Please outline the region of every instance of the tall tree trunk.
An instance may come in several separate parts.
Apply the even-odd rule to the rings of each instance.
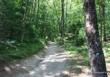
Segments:
[[[23,43],[25,35],[26,22],[27,16],[26,18],[27,12],[27,8],[28,0],[22,0],[22,3],[21,8],[23,9],[23,13],[22,24],[22,30],[21,39],[22,44]]]
[[[100,33],[101,37],[101,41],[103,41],[101,42],[106,41],[106,32],[105,27],[106,29],[105,16],[105,0],[99,0],[99,13],[100,19],[100,23],[101,33],[100,31],[101,35]]]
[[[95,4],[95,0],[85,0],[84,3],[84,8],[85,12],[86,24],[85,22],[86,26],[85,24],[86,33],[88,44],[89,49],[88,52],[89,50],[90,65],[91,65],[92,77],[107,77],[107,73],[106,68],[105,60],[101,44],[99,36],[97,21],[96,9]]]
[[[106,38],[106,27],[105,14],[105,0],[102,0],[102,10],[103,22],[103,41],[104,41],[108,40]]]
[[[61,20],[61,29],[60,27],[61,31],[61,42],[64,43],[64,0],[61,0],[61,6],[62,10],[60,11],[62,11]]]

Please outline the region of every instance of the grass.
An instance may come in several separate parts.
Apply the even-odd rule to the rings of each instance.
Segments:
[[[87,57],[88,55],[88,53],[87,46],[85,45],[77,47],[79,46],[75,46],[71,43],[66,43],[65,45],[65,49],[71,53],[72,54],[79,54],[83,56],[83,57]],[[110,42],[107,42],[103,44],[103,49],[105,56],[109,56],[110,58]]]
[[[105,42],[103,45],[103,47],[104,53],[106,57],[110,57],[110,42]]]
[[[89,60],[87,46],[85,45],[77,47],[79,46],[75,46],[71,43],[66,43],[65,46],[66,51],[68,51],[72,56],[73,54],[73,59],[77,58],[77,57],[81,59],[79,60],[82,60],[84,64],[89,65]],[[105,57],[105,59],[106,59],[110,58],[110,42],[106,42],[108,43],[103,43],[103,49]],[[81,66],[83,66],[82,64]],[[78,59],[77,60],[78,62]]]
[[[30,56],[34,54],[39,52],[39,50],[43,48],[43,44],[40,42],[32,42],[34,43],[30,42],[32,43],[24,43],[20,44],[17,46],[15,47],[17,48],[9,47],[4,46],[7,48],[3,48],[3,45],[1,49],[2,49],[0,52],[0,59],[3,61],[12,61],[22,59]]]
[[[72,54],[79,54],[83,56],[83,57],[87,57],[88,56],[87,52],[88,54],[87,50],[87,46],[78,46],[80,47],[76,46],[75,46],[71,43],[66,43],[65,45],[65,49]]]
[[[89,61],[88,57],[89,59],[88,55],[87,46],[78,46],[80,47],[76,46],[75,46],[71,43],[66,43],[65,46],[66,51],[70,53],[72,56],[73,54],[73,60],[76,59],[78,61],[74,61],[77,63],[79,61],[82,63],[79,65],[83,66],[84,65],[89,66]]]

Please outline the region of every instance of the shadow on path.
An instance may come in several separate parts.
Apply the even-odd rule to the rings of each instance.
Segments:
[[[71,66],[72,59],[65,51],[64,53],[64,49],[59,46],[58,45],[54,43],[50,43],[43,51],[43,54],[42,52],[37,55],[35,55],[31,57],[26,59],[19,62],[17,62],[13,64],[11,64],[7,66],[3,67],[3,69],[0,73],[0,77],[69,77],[69,73],[68,71],[70,70]]]

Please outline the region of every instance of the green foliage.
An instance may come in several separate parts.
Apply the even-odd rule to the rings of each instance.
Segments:
[[[61,24],[61,1],[51,0],[41,1],[43,0],[36,0],[32,1],[28,0],[18,0],[10,1],[2,0],[1,3],[2,3],[1,7],[1,13],[2,13],[5,15],[1,15],[4,19],[0,21],[4,23],[1,25],[5,25],[7,27],[1,26],[7,31],[5,35],[7,34],[8,35],[7,38],[10,39],[23,42],[28,41],[35,39],[43,38],[44,39],[51,40],[55,40],[59,34],[60,33],[59,28]],[[74,31],[74,29],[78,29],[82,27],[78,24],[83,24],[82,20],[83,20],[82,14],[83,16],[82,5],[82,1],[73,1],[68,0],[70,1],[65,1],[64,12],[65,10],[64,16],[65,14],[65,29],[64,33],[66,33],[70,31],[76,36],[78,35],[75,33],[79,31],[77,30]],[[8,28],[7,26],[8,24]],[[72,27],[72,31],[71,29]]]
[[[7,51],[11,53],[11,49],[16,49],[17,46],[17,49],[24,49],[23,52],[26,48],[26,50],[28,49],[24,46],[22,46],[22,44],[29,44],[31,47],[35,41],[40,40],[43,42],[41,43],[47,43],[47,41],[54,41],[61,42],[60,29],[61,31],[61,13],[62,15],[61,8],[61,1],[59,0],[9,0],[11,1],[4,0],[0,0],[0,32],[1,30],[0,37],[0,42],[3,42],[0,45],[1,54],[3,53],[5,53],[1,51],[7,48],[8,48]],[[63,34],[64,32],[64,37],[63,39],[65,43],[70,43],[73,45],[68,45],[73,49],[79,49],[72,46],[79,46],[79,47],[85,44],[85,36],[84,23],[83,4],[83,0],[65,0],[64,5],[64,21],[65,19]],[[106,29],[105,33],[108,40],[110,40],[110,26],[109,19],[110,21],[109,9],[110,3],[109,5],[109,0],[106,0],[105,3],[105,21],[104,21],[102,16],[100,16],[99,8],[100,4],[100,2],[98,1],[96,2],[97,8],[97,12],[99,28],[99,32],[101,29],[100,24],[103,22],[105,22],[105,27],[106,25],[105,31]],[[15,43],[13,44],[11,43],[10,45],[10,41],[15,41]],[[14,50],[15,52],[15,53],[19,54],[18,52]],[[22,54],[27,54],[28,52],[28,51],[24,53]],[[20,44],[22,47],[19,47]],[[100,34],[101,36],[101,31]],[[74,50],[77,51],[79,50]],[[30,48],[32,49],[34,48]],[[32,51],[34,50],[30,50]],[[13,51],[12,53],[14,53]]]
[[[1,59],[5,61],[14,60],[25,58],[39,52],[39,50],[43,48],[43,44],[40,42],[38,41],[36,42],[25,43],[19,44],[19,43],[15,45],[15,44],[13,45],[17,47],[11,47],[3,45],[1,46],[3,47],[1,51],[0,49],[0,61]],[[3,48],[4,48],[4,49],[3,50]]]

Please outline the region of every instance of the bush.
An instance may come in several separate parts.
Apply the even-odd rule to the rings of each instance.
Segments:
[[[0,55],[0,59],[4,59],[6,61],[10,61],[11,59],[11,61],[19,59],[25,58],[34,54],[38,52],[39,52],[39,50],[43,48],[43,44],[41,42],[37,41],[38,42],[29,42],[31,43],[27,42],[29,43],[24,43],[20,44],[22,43],[16,44],[16,48],[10,47],[6,48],[6,46],[2,45],[0,45],[0,46],[4,46],[2,48],[0,47],[1,48]]]

